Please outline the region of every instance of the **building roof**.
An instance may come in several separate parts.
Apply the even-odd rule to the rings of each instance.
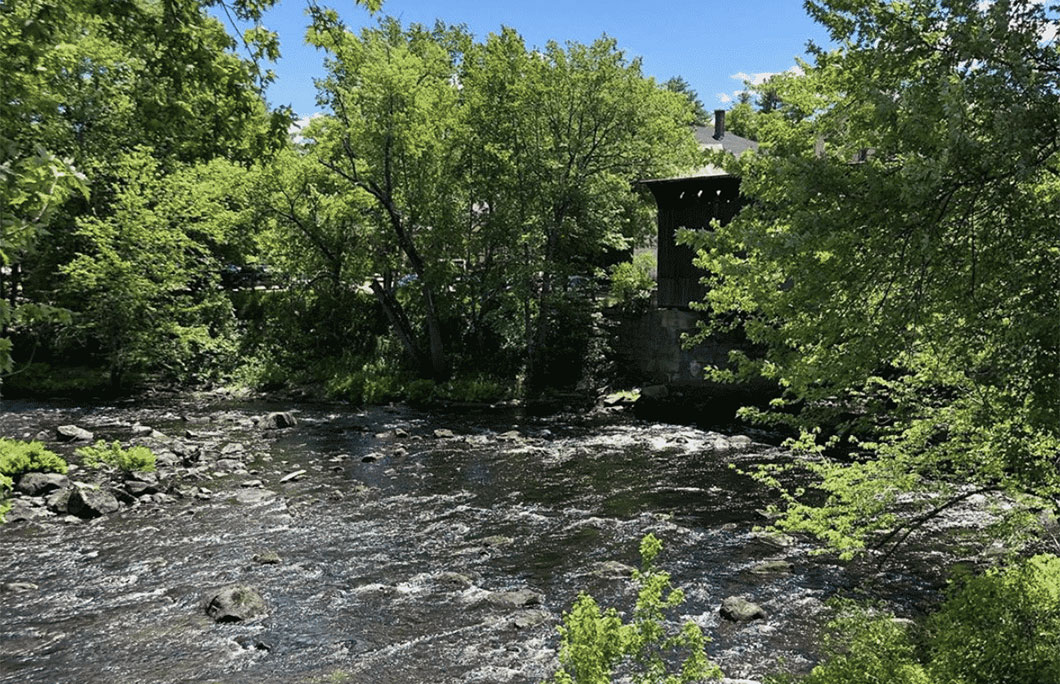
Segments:
[[[693,132],[702,149],[727,151],[737,157],[749,150],[758,150],[758,143],[754,141],[731,133],[725,130],[724,110],[717,110],[714,127],[696,125]],[[693,178],[729,176],[727,172],[711,163],[682,176],[669,178],[647,179],[639,182],[646,183],[672,181]]]

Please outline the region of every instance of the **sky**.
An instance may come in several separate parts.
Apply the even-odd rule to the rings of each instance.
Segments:
[[[480,39],[506,25],[516,29],[530,46],[540,46],[550,40],[589,42],[607,33],[629,57],[642,57],[644,73],[661,81],[680,75],[696,90],[707,109],[726,108],[747,79],[759,81],[767,75],[794,67],[796,57],[804,57],[807,40],[827,45],[827,33],[807,17],[798,0],[385,0],[382,13],[400,18],[403,22],[433,24],[437,18],[452,24],[464,24]],[[271,106],[290,105],[299,117],[308,117],[322,109],[316,103],[313,79],[323,75],[323,53],[304,44],[305,0],[282,0],[264,16],[266,26],[280,34],[282,57],[272,68],[278,76],[266,93]],[[350,28],[355,30],[378,21],[351,0],[319,0],[320,4],[337,9]]]

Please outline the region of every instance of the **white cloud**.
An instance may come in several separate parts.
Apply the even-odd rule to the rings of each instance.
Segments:
[[[781,73],[785,73],[800,76],[804,75],[803,69],[797,65],[791,67],[783,72],[759,72],[753,73],[739,72],[730,76],[733,79],[756,86],[762,85],[772,77]]]
[[[309,115],[300,117],[290,124],[288,130],[288,134],[297,145],[305,142],[305,138],[300,135],[300,132],[314,119],[325,115],[321,112],[316,112]]]
[[[740,90],[735,90],[728,93],[717,93],[716,96],[719,102],[723,104],[728,104],[738,100],[747,91],[742,89]]]

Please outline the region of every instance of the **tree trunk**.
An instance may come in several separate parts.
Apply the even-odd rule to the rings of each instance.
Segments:
[[[432,365],[427,361],[415,339],[411,324],[400,303],[377,279],[372,279],[370,286],[377,300],[381,305],[386,316],[406,351],[422,374],[432,373]]]

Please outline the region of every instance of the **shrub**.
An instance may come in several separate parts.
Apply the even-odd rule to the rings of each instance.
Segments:
[[[851,683],[910,684],[1055,684],[1060,681],[1060,557],[1041,554],[1006,569],[997,569],[953,583],[943,607],[926,621],[921,638],[915,640],[906,627],[892,618],[845,601],[838,603],[840,616],[829,625],[833,633],[826,639],[825,660],[805,677],[776,677],[766,680],[774,684],[797,682],[804,684],[847,684]]]
[[[12,489],[15,478],[27,472],[55,472],[63,474],[67,472],[67,462],[37,441],[29,442],[0,438],[0,523],[4,522],[4,516],[11,506],[6,500],[8,492]]]
[[[1050,555],[1040,555],[1003,570],[995,570],[956,583],[942,609],[930,618],[928,625],[932,673],[939,682],[967,684],[1054,684],[1060,681],[1060,558]]]
[[[614,608],[601,611],[595,600],[587,594],[581,593],[569,612],[564,614],[564,624],[558,628],[561,638],[559,658],[561,666],[551,680],[556,684],[609,684],[613,671],[622,664],[628,664],[636,684],[684,684],[722,677],[720,669],[706,657],[705,644],[708,640],[694,622],[686,621],[675,634],[667,635],[664,611],[678,607],[684,600],[683,591],[672,587],[669,574],[655,568],[654,561],[661,549],[661,542],[649,533],[641,542],[642,569],[633,573],[633,581],[639,592],[631,621],[624,624]],[[681,652],[687,653],[676,674],[667,673],[667,662]]]
[[[649,252],[643,252],[633,256],[631,261],[619,263],[611,268],[611,280],[610,293],[620,307],[628,309],[637,309],[645,307],[650,299],[655,283],[652,272],[656,265],[655,257]]]
[[[14,478],[26,472],[54,472],[62,474],[67,472],[67,462],[56,454],[48,449],[40,442],[35,441],[29,442],[0,438],[0,474],[9,478]]]
[[[769,684],[799,682],[807,684],[931,684],[931,680],[918,660],[915,646],[906,624],[896,621],[892,615],[868,609],[847,599],[832,603],[837,615],[828,625],[830,633],[826,636],[823,645],[825,660],[803,678],[786,676],[767,678]]]
[[[455,378],[438,387],[437,392],[441,397],[453,401],[484,403],[494,402],[503,399],[507,394],[508,388],[499,382],[488,377],[480,376],[462,377]]]
[[[100,440],[94,445],[80,448],[75,452],[83,458],[85,467],[98,468],[104,466],[112,466],[125,473],[137,471],[155,471],[155,454],[149,449],[142,446],[134,446],[124,450],[118,440],[110,443]]]

